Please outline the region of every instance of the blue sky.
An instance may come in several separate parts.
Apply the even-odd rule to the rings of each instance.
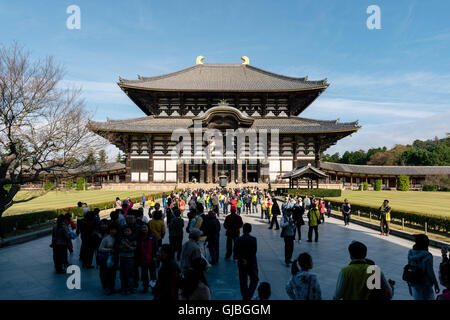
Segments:
[[[450,25],[448,18],[450,0],[404,1],[357,0],[325,1],[149,1],[139,0],[115,1],[44,1],[0,0],[0,42],[7,45],[16,40],[38,57],[51,55],[67,69],[64,85],[82,86],[87,105],[95,120],[130,118],[144,115],[115,84],[119,77],[135,79],[137,75],[150,76],[170,72],[193,65],[198,54],[205,56],[205,62],[241,62],[240,57],[246,54],[250,59],[250,64],[273,72],[299,77],[307,75],[311,80],[327,78],[332,85],[300,116],[321,119],[359,120],[363,128],[357,133],[340,141],[326,152],[364,149],[384,145],[391,147],[397,143],[408,143],[414,140],[445,136],[450,130]],[[70,30],[66,27],[67,7],[74,4],[81,8],[81,30]],[[366,26],[367,15],[366,10],[369,5],[378,5],[381,10],[381,30],[369,30]]]

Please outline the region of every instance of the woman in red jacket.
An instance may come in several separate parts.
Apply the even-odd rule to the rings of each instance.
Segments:
[[[143,285],[143,293],[147,293],[149,286],[154,287],[156,279],[156,266],[158,242],[158,238],[154,233],[150,231],[147,225],[142,225],[141,230],[141,240],[139,241],[137,250],[138,254],[138,259],[139,265],[141,269],[141,278]],[[149,272],[150,274],[150,282],[149,279]]]

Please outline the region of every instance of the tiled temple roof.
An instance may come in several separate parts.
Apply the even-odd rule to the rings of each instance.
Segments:
[[[135,133],[170,132],[177,128],[194,129],[193,119],[184,117],[182,118],[149,116],[134,119],[116,120],[109,120],[105,122],[98,122],[90,121],[89,128],[94,131],[113,132],[137,132]],[[250,128],[258,130],[263,129],[279,129],[281,133],[312,133],[350,131],[355,131],[359,129],[358,123],[354,122],[342,123],[337,120],[330,121],[310,119],[298,117],[267,117],[263,118],[255,118]]]
[[[309,81],[307,77],[299,78],[286,76],[274,73],[245,64],[218,64],[206,63],[192,66],[175,72],[152,77],[141,77],[137,80],[128,80],[120,78],[119,85],[123,88],[131,87],[130,88],[167,91],[217,91],[222,92],[226,91],[239,92],[293,91],[326,88],[328,85],[327,80]]]
[[[325,162],[321,162],[321,169],[327,171],[357,174],[368,175],[399,175],[418,176],[441,175],[450,175],[450,166],[386,166],[364,165],[354,165],[337,163]]]

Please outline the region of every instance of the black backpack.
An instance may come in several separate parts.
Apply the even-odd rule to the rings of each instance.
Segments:
[[[412,266],[414,265],[407,264],[404,268],[402,278],[405,281],[412,284],[419,284],[422,282],[423,276],[423,271],[419,268],[416,266]]]

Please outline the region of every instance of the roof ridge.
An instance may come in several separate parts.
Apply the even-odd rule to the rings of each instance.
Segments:
[[[308,76],[300,77],[294,77],[283,75],[269,71],[256,67],[252,65],[241,65],[247,68],[252,69],[257,72],[276,77],[281,79],[292,80],[310,83],[315,83],[319,84],[322,83],[323,85],[327,85],[327,78],[320,80],[308,80]]]

